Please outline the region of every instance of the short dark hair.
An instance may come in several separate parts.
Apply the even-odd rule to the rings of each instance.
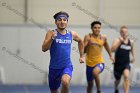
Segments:
[[[99,21],[94,21],[91,23],[91,27],[92,29],[94,25],[97,24],[101,25],[101,22]]]
[[[121,29],[125,29],[123,28],[128,29],[128,27],[124,25],[119,28]]]
[[[54,18],[55,19],[56,19],[58,15],[66,15],[69,19],[69,14],[63,11],[61,11],[57,13],[53,16]]]

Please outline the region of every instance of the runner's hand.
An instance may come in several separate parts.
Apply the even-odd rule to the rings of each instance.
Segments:
[[[113,63],[114,64],[115,63],[115,59],[112,57],[110,57],[110,59]]]
[[[84,57],[80,57],[79,60],[80,63],[84,63]]]

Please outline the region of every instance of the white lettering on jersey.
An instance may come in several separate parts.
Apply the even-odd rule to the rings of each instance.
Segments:
[[[127,50],[131,50],[131,46],[123,45],[121,45],[120,48],[123,49]]]
[[[56,43],[62,43],[71,44],[71,40],[60,39],[56,39]]]

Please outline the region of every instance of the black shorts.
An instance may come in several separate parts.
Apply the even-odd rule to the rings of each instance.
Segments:
[[[114,76],[116,80],[120,80],[124,70],[127,69],[130,71],[131,67],[130,68],[130,64],[127,64],[123,65],[125,64],[122,65],[114,64]]]

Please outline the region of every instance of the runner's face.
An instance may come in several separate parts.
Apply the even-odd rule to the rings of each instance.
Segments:
[[[62,17],[62,18],[59,19],[55,21],[55,25],[56,24],[58,29],[63,30],[67,27],[67,23],[68,23],[67,19]]]
[[[121,37],[126,38],[128,35],[128,29],[126,28],[122,28],[120,31],[120,33]]]
[[[100,33],[101,25],[100,24],[96,24],[92,27],[92,31],[94,35],[98,36]]]

